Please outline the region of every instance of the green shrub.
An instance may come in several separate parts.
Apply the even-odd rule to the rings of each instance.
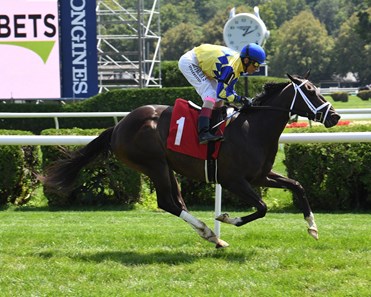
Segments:
[[[0,147],[0,206],[4,206],[8,203],[18,205],[23,205],[29,201],[34,190],[36,189],[38,182],[36,177],[40,170],[40,146],[2,145]],[[30,132],[20,131],[0,130],[0,134],[5,135],[32,135]]]
[[[139,201],[141,185],[140,174],[128,168],[118,161],[114,156],[111,155],[107,158],[99,158],[94,162],[83,168],[76,182],[76,187],[68,196],[58,195],[50,191],[50,189],[44,187],[44,193],[49,202],[49,206],[56,207],[82,206],[121,205],[132,205]],[[57,130],[53,129],[41,131],[43,135],[97,135],[103,131],[95,129],[90,130],[74,129],[69,130],[65,129]],[[43,160],[43,169],[52,162],[63,157],[59,147],[53,146],[42,146]],[[67,150],[75,150],[79,148],[78,146],[67,146]]]
[[[334,101],[344,102],[348,102],[348,93],[344,92],[334,92],[336,93],[332,93],[331,96]]]
[[[371,97],[371,90],[361,90],[363,91],[359,91],[357,95],[357,97],[358,97],[365,101],[369,100]]]
[[[300,182],[306,190],[309,202],[314,210],[324,210],[328,211],[339,210],[371,209],[371,143],[335,143],[333,144],[285,144],[285,158],[284,162],[287,168],[288,176]],[[371,124],[336,127],[329,129],[320,126],[309,129],[290,129],[290,132],[363,132],[371,130]],[[297,198],[293,197],[294,205],[298,206]]]
[[[178,67],[178,61],[165,61],[161,63],[161,81],[162,87],[185,87],[190,86],[189,82],[187,80],[181,72]],[[155,71],[155,77],[159,77],[159,70],[158,67]]]

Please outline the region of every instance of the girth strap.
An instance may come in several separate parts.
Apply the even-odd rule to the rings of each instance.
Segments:
[[[215,159],[208,159],[206,160],[205,161],[205,167],[204,165],[205,173],[205,182],[208,183],[218,183],[217,176],[218,169],[217,166],[217,160]]]

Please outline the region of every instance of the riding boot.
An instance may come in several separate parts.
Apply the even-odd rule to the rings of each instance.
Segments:
[[[198,129],[199,143],[201,144],[205,144],[209,142],[210,141],[218,141],[223,139],[223,136],[221,135],[214,135],[210,133],[210,118],[203,116],[199,116],[198,121]]]

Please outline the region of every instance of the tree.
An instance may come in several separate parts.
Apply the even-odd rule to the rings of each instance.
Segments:
[[[284,1],[280,0],[272,0],[263,5],[266,7],[270,7],[272,10],[274,14],[273,14],[275,18],[275,23],[277,27],[280,27],[284,22],[289,20],[300,12],[307,8],[307,6],[305,2],[305,0],[288,0]]]
[[[219,14],[223,11],[226,11],[227,9],[226,5],[224,1],[219,1],[199,0],[194,0],[194,5],[201,20],[205,23],[209,22],[212,19],[218,14]]]
[[[212,18],[202,27],[203,37],[203,43],[208,43],[215,44],[224,45],[223,35],[223,31],[225,23],[228,21],[228,12],[226,11],[221,11],[218,13]]]
[[[359,21],[356,29],[361,38],[365,40],[367,43],[371,43],[371,7],[367,8],[369,9],[365,9],[358,11],[357,16]]]
[[[370,43],[359,35],[357,30],[359,27],[359,19],[356,12],[341,26],[338,37],[336,40],[334,51],[334,58],[335,72],[344,77],[348,72],[352,72],[361,83],[368,84],[371,82],[371,47]]]
[[[178,10],[176,6],[172,4],[167,4],[163,6],[162,6],[160,10],[161,20],[161,32],[164,33],[168,30],[176,26],[184,21],[183,18],[182,13]]]
[[[340,9],[342,5],[343,0],[321,0],[313,7],[313,12],[314,16],[320,20],[325,25],[328,32],[331,35],[335,34],[338,30],[341,24],[347,17],[346,11]]]
[[[162,41],[162,51],[164,60],[178,60],[182,54],[196,46],[202,43],[202,33],[199,26],[192,24],[186,23],[182,23],[173,28],[168,30],[164,35]]]
[[[272,36],[273,41],[273,50],[269,58],[270,74],[277,76],[284,76],[285,73],[304,74],[308,69],[312,69],[311,80],[316,81],[329,78],[331,74],[330,72],[331,52],[333,48],[334,40],[328,35],[324,26],[313,15],[309,10],[302,12],[291,20],[285,23],[275,32],[275,36]]]
[[[178,1],[164,1],[169,2],[161,6],[160,10],[161,18],[161,30],[164,34],[168,30],[182,23],[190,23],[200,25],[203,23],[200,19],[194,6],[194,1],[190,0],[180,0],[182,1],[176,0]]]

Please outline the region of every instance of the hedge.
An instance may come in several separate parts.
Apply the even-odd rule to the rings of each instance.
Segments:
[[[289,144],[285,145],[285,163],[289,177],[299,181],[306,190],[309,202],[314,210],[324,210],[329,211],[371,209],[371,143],[338,143],[334,144]],[[308,129],[290,129],[294,132],[304,132],[308,133],[315,132],[363,132],[371,130],[370,124],[345,127],[336,127],[329,129],[322,127],[315,127]],[[297,197],[293,197],[294,205],[298,206]]]
[[[40,171],[41,160],[40,159],[40,147],[31,145],[30,146],[10,145],[0,145],[0,207],[9,204],[22,205],[28,202],[31,198],[32,194],[37,187],[38,184],[37,175]],[[16,131],[0,130],[0,135],[33,135],[27,131]]]
[[[50,189],[43,187],[44,193],[48,201],[49,206],[53,207],[88,206],[117,205],[132,205],[140,200],[141,181],[140,174],[123,165],[112,154],[107,158],[103,157],[83,168],[76,183],[75,188],[69,195],[61,195],[51,192]],[[50,129],[42,131],[42,135],[98,135],[102,130],[95,129],[85,130],[76,128],[74,129],[59,129],[61,130]],[[63,157],[60,147],[52,146],[42,146],[43,170],[52,162]],[[65,149],[72,150],[76,150],[80,146],[64,146]]]
[[[334,101],[347,102],[348,102],[348,93],[344,92],[335,92],[330,95]]]
[[[357,96],[363,100],[366,101],[370,99],[371,97],[371,90],[362,90],[358,92]]]

